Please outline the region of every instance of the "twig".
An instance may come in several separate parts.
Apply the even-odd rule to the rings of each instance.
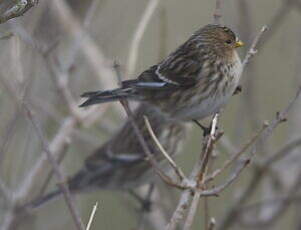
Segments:
[[[58,69],[59,64],[57,59],[55,59],[56,63],[54,63],[54,61],[50,59],[49,55],[45,56],[46,55],[43,55],[44,59],[45,60],[47,69],[59,92],[61,96],[68,108],[71,115],[72,114],[80,123],[82,109],[80,110],[73,98],[74,98],[71,93],[69,89],[68,83],[69,77],[68,72],[61,69]]]
[[[204,204],[203,205],[204,209],[203,207],[204,213],[204,229],[207,230],[209,226],[209,219],[210,215],[209,202],[208,197],[205,197],[203,201]]]
[[[280,25],[289,14],[291,9],[297,4],[292,4],[297,1],[293,0],[285,0],[281,2],[283,3],[282,4],[277,11],[273,16],[269,23],[267,24],[269,28],[273,28],[274,29],[269,29],[266,34],[264,40],[269,40],[272,35],[274,35],[280,27]],[[258,48],[263,49],[263,46],[262,48],[260,43],[258,47]]]
[[[281,149],[262,160],[263,163],[262,164],[265,169],[275,162],[278,161],[284,157],[287,157],[289,153],[293,151],[295,148],[300,147],[301,143],[301,138],[298,138],[284,145]]]
[[[181,181],[185,179],[186,178],[183,172],[176,164],[173,160],[165,150],[159,141],[154,133],[149,121],[147,117],[145,115],[144,117],[145,123],[148,130],[152,138],[159,149],[160,151],[164,156],[167,160],[168,162],[174,170],[176,174],[179,178]]]
[[[283,196],[278,196],[274,198],[269,198],[259,201],[243,206],[239,208],[239,211],[241,211],[241,215],[245,215],[244,214],[257,209],[258,208],[259,208],[262,206],[270,206],[277,205],[277,203],[283,202],[287,202],[291,200],[295,201],[301,199],[301,195],[299,194],[290,194],[286,192],[287,193]]]
[[[79,120],[85,124],[83,125],[89,125],[93,123],[105,110],[107,106],[99,108],[92,108],[88,110],[84,111],[80,111],[80,119],[79,119],[73,115],[67,117],[62,121],[59,129],[49,145],[51,152],[54,156],[59,157],[63,153],[67,146],[71,143],[71,139],[78,126],[80,125]],[[42,154],[40,158],[36,161],[35,165],[31,169],[16,193],[16,201],[22,201],[27,199],[27,197],[31,195],[31,193],[35,186],[34,185],[38,182],[34,179],[39,175],[40,177],[45,170],[48,162],[44,154]],[[31,35],[25,34],[27,39],[23,40],[27,42],[34,48],[37,49],[41,52],[45,52],[44,51],[41,46],[35,43],[36,41],[29,36]],[[98,64],[100,69],[102,66]],[[49,52],[46,52],[48,56]],[[98,110],[100,112],[95,112]]]
[[[50,150],[49,145],[44,137],[42,130],[39,123],[36,121],[34,117],[32,112],[26,102],[23,102],[22,104],[25,111],[27,117],[32,124],[34,129],[40,140],[42,144],[43,149],[46,154],[48,159],[51,163],[53,167],[54,171],[55,174],[59,182],[58,185],[63,193],[68,207],[75,224],[77,229],[80,230],[84,230],[84,226],[80,217],[79,213],[75,207],[75,205],[72,199],[71,194],[68,187],[65,183],[65,179],[58,164],[57,163],[53,155]]]
[[[26,13],[28,10],[38,3],[38,0],[17,0],[17,1],[12,7],[8,9],[1,15],[0,16],[0,24],[4,23],[10,19],[19,17]]]
[[[35,186],[38,182],[37,178],[41,178],[44,172],[48,171],[48,162],[47,158],[43,151],[39,158],[25,177],[19,187],[15,192],[14,196],[16,204],[28,199],[32,194],[33,190],[36,188]],[[66,145],[69,145],[75,131],[80,125],[79,121],[72,116],[67,116],[62,122],[56,134],[52,140],[49,144],[50,151],[55,157],[59,157],[66,147]],[[104,107],[92,108],[81,113],[82,118],[81,120],[85,122],[86,125],[91,125],[105,110],[106,106]],[[3,84],[8,90],[10,94],[14,100],[18,104],[20,103],[20,99],[19,94],[20,90],[15,87],[9,86],[12,84],[5,79],[6,78],[1,78]],[[6,215],[8,219],[4,220],[5,224],[3,229],[9,229],[17,217],[13,212],[13,210],[11,210],[10,214]],[[34,49],[41,47],[36,44],[34,39],[29,36],[26,37],[31,41],[27,44],[31,44]],[[9,81],[12,81],[11,78]],[[102,66],[98,64],[100,67]]]
[[[54,0],[50,2],[54,7],[54,11],[64,27],[66,32],[70,34],[73,37],[80,37],[82,38],[78,44],[81,51],[87,60],[92,70],[103,88],[113,88],[114,86],[112,79],[114,80],[115,74],[112,68],[114,62],[105,56],[101,48],[89,35],[81,25],[66,2],[58,0]],[[110,106],[113,106],[115,110],[121,113],[118,107],[114,104],[108,104],[101,107],[102,108]],[[89,115],[94,115],[94,119],[96,119],[100,116],[95,112]],[[86,121],[83,125],[90,125],[92,122]],[[95,3],[91,6],[94,7]]]
[[[15,215],[11,212],[6,212],[4,216],[4,219],[1,224],[0,228],[1,230],[5,230],[10,229],[10,227],[14,221],[15,219]]]
[[[256,143],[265,142],[267,138],[271,136],[273,130],[281,123],[285,121],[285,118],[287,114],[293,106],[296,101],[300,95],[301,93],[301,88],[299,88],[296,95],[287,107],[281,112],[277,114],[277,116],[271,123],[268,127],[264,128],[264,130],[261,134],[259,139]],[[206,195],[210,194],[215,190],[218,192],[220,192],[237,178],[238,176],[242,171],[249,163],[255,154],[257,150],[257,145],[255,145],[252,149],[250,155],[247,159],[242,162],[241,166],[238,166],[235,173],[234,172],[230,178],[229,178],[227,182],[209,192],[210,191],[205,192],[207,193]]]
[[[139,125],[137,125],[132,112],[130,108],[129,109],[128,101],[125,99],[123,99],[119,101],[122,105],[133,127],[134,132],[136,135],[142,148],[144,153],[146,156],[146,158],[152,166],[156,173],[160,176],[163,181],[172,186],[177,187],[182,189],[181,185],[177,185],[179,184],[173,182],[170,177],[167,176],[160,168],[158,163],[151,152],[138,126]]]
[[[161,60],[167,55],[167,43],[168,37],[167,39],[168,29],[168,22],[167,17],[166,6],[161,6],[164,4],[161,4],[159,11],[159,30],[160,28],[159,34],[159,38],[158,59]]]
[[[137,194],[135,192],[131,191],[131,195],[134,195],[141,203],[142,204],[140,209],[137,211],[139,212],[138,217],[137,225],[136,229],[139,230],[143,230],[144,228],[144,221],[147,214],[150,214],[151,208],[152,196],[155,191],[154,190],[155,186],[154,183],[150,183],[149,186],[148,190],[147,188],[147,193],[146,195],[141,197]]]
[[[66,64],[64,67],[64,71],[69,71],[70,69],[74,64],[75,60],[78,55],[81,45],[80,44],[82,41],[82,36],[85,36],[85,33],[80,33],[79,36],[74,36],[74,38],[72,42],[71,41],[71,46],[70,50],[69,59],[66,60]],[[98,5],[100,1],[101,0],[92,0],[88,9],[87,10],[86,14],[85,12],[85,17],[82,25],[82,29],[86,31],[88,31],[89,27],[91,24],[93,18],[98,10]]]
[[[203,151],[202,156],[201,167],[199,170],[197,178],[198,185],[203,185],[204,183],[204,177],[207,172],[207,167],[211,156],[209,155],[211,154],[213,149],[213,145],[217,139],[218,137],[218,133],[217,135],[216,131],[219,115],[219,113],[216,113],[213,118],[211,128],[210,135],[207,140],[205,138],[205,145],[204,143],[205,148]]]
[[[202,196],[215,195],[221,192],[222,191],[235,181],[235,179],[239,176],[243,169],[247,166],[250,161],[250,159],[253,155],[254,155],[255,151],[251,151],[251,153],[250,158],[244,161],[239,167],[237,167],[225,183],[211,190],[209,190],[203,191],[200,195]],[[167,229],[172,230],[176,228],[177,222],[184,216],[179,216],[178,213],[183,214],[184,214],[184,209],[185,205],[188,205],[189,199],[186,198],[188,194],[184,193],[183,193],[180,199],[180,204],[181,202],[182,197],[184,199],[185,198],[186,203],[182,202],[185,204],[183,205],[179,205],[174,213],[173,217],[172,217]],[[256,52],[254,51],[263,33],[267,30],[266,26],[264,26],[260,32],[256,37],[253,42],[250,49],[247,54],[243,62],[243,70],[245,66],[246,66],[250,59]],[[208,156],[203,160],[207,159],[207,160],[201,163],[205,163],[202,167],[202,171],[204,172],[206,161],[208,161]],[[203,177],[204,173],[201,173],[199,179],[199,181],[204,179]],[[196,214],[195,213],[195,209],[191,209],[193,210],[189,213],[192,215]],[[207,154],[209,147],[213,145],[211,143],[211,145],[207,145],[206,150],[207,148]],[[188,215],[187,220],[189,221],[192,219]],[[187,225],[185,224],[187,226],[191,226],[191,223],[187,223]],[[214,132],[212,128],[211,132]],[[210,144],[208,141],[207,144]],[[196,200],[198,200],[197,197]],[[177,209],[179,208],[180,210]]]
[[[92,222],[93,220],[98,207],[98,203],[97,201],[93,207],[93,210],[92,211],[87,225],[86,230],[90,230],[90,228],[92,224]]]
[[[120,65],[117,61],[115,61],[113,67],[115,71],[118,82],[118,84],[121,88],[122,86],[122,77]]]
[[[211,127],[210,134],[204,138],[204,142],[201,154],[201,162],[196,164],[192,172],[191,178],[197,183],[196,185],[199,189],[196,191],[194,191],[194,195],[191,203],[190,208],[185,221],[183,230],[187,230],[191,229],[193,222],[201,196],[203,190],[205,185],[204,182],[204,178],[207,172],[208,164],[213,150],[213,146],[218,137],[218,133],[216,132],[219,115],[219,113],[216,113],[213,118],[211,123]]]
[[[242,68],[243,70],[253,56],[257,53],[257,51],[256,47],[257,47],[260,40],[260,39],[265,31],[267,31],[268,27],[267,26],[263,26],[260,31],[255,38],[252,43],[250,48],[245,57],[242,63]]]
[[[48,174],[39,192],[39,195],[36,197],[42,197],[42,196],[46,190],[53,176],[54,172],[53,168]],[[66,145],[64,150],[63,150],[61,155],[59,156],[57,160],[57,164],[60,165],[66,155],[67,151],[69,146],[67,145]]]
[[[257,105],[255,89],[257,89],[255,84],[257,81],[256,76],[256,72],[257,68],[255,68],[256,60],[248,64],[248,68],[244,72],[244,79],[245,77],[244,86],[244,92],[242,95],[241,105],[238,109],[237,114],[237,119],[240,119],[240,122],[237,123],[235,130],[237,142],[240,142],[239,137],[241,137],[245,126],[248,125],[247,123],[251,124],[251,127],[257,128],[260,124],[261,119],[259,118],[259,114]],[[249,8],[250,2],[247,0],[236,0],[236,4],[238,5],[239,19],[239,27],[241,32],[242,40],[248,42],[252,42],[251,37],[254,32],[252,23],[253,19],[253,15],[252,15],[250,7]]]
[[[139,46],[143,36],[151,17],[158,6],[159,0],[149,0],[148,4],[141,18],[137,27],[130,45],[128,60],[126,67],[128,75],[132,75],[135,70],[136,65],[137,61]]]
[[[208,230],[214,230],[216,225],[216,221],[215,218],[211,218],[208,228]]]
[[[16,130],[17,122],[20,116],[20,110],[19,112],[16,108],[16,111],[8,123],[5,128],[5,135],[1,137],[2,140],[0,146],[0,162],[3,162],[3,160],[5,153],[6,152],[8,147],[11,142],[13,136],[16,132]],[[0,171],[1,169],[2,168],[0,164]]]
[[[53,5],[55,10],[54,11],[62,23],[67,32],[74,37],[78,36],[82,37],[80,44],[79,42],[80,49],[83,53],[87,59],[93,71],[96,75],[101,83],[102,86],[108,88],[112,88],[113,86],[111,79],[114,79],[114,73],[111,67],[113,63],[105,57],[99,46],[96,43],[82,27],[77,19],[73,14],[69,6],[63,1],[57,0],[50,1]]]
[[[67,61],[67,63],[63,68],[61,63],[59,63],[59,59],[57,58],[52,59],[48,52],[41,50],[40,51],[46,63],[46,66],[49,72],[51,77],[58,89],[58,90],[69,109],[70,113],[77,119],[81,119],[81,111],[78,107],[70,90],[68,85],[69,77],[69,73],[71,68],[74,63],[79,51],[81,41],[84,34],[80,33],[79,36],[74,36],[70,50],[70,57]],[[83,25],[83,30],[86,30],[90,24],[93,16],[96,10],[99,0],[93,0],[88,9],[86,13]]]
[[[55,156],[60,156],[63,151],[66,147],[65,146],[69,143],[74,131],[78,124],[76,120],[72,117],[66,117],[63,121],[59,129],[56,134],[52,140],[49,144],[49,148],[51,153]],[[26,176],[18,191],[18,196],[17,194],[18,199],[22,200],[24,199],[31,194],[32,190],[35,186],[35,180],[32,178],[36,178],[37,175],[44,175],[42,174],[46,167],[48,162],[46,158],[44,152],[40,157]]]
[[[263,220],[258,220],[254,222],[248,223],[244,222],[242,223],[246,226],[259,227],[264,227],[271,223],[275,223],[274,220],[279,219],[280,216],[286,213],[285,210],[286,209],[290,206],[293,201],[295,201],[294,197],[295,197],[300,188],[301,184],[301,171],[299,171],[297,178],[294,184],[286,193],[286,199],[283,199],[281,203],[275,211],[268,217],[267,217]]]
[[[172,230],[176,229],[177,225],[183,218],[187,209],[188,209],[191,198],[191,191],[189,190],[185,190],[181,195],[180,199],[176,208],[169,222],[166,227],[166,230]]]
[[[222,0],[216,0],[215,10],[213,15],[214,21],[215,24],[219,24],[221,23],[220,20],[222,16],[221,11],[222,4]]]
[[[242,194],[240,197],[238,197],[221,222],[221,223],[218,228],[218,229],[223,230],[228,229],[233,221],[237,211],[237,207],[243,203],[254,191],[262,177],[262,171],[257,171],[254,175],[246,189]],[[291,6],[290,4],[285,4],[284,2],[284,4],[277,12],[269,24],[269,28],[270,27],[274,29],[268,31],[268,33],[266,33],[266,37],[265,40],[267,40],[278,27],[280,23],[288,13]],[[243,67],[244,69],[250,58],[252,57],[254,52],[249,52],[243,62]],[[256,40],[254,40],[251,46],[251,51],[255,49],[253,48],[254,46],[256,50],[256,46],[260,47],[260,44],[256,44]],[[260,34],[264,34],[262,33],[267,30],[264,26],[261,31],[261,33],[256,37],[260,39]],[[251,151],[254,153],[256,150]]]
[[[218,228],[220,230],[224,230],[228,229],[231,225],[237,213],[239,206],[243,204],[243,203],[250,195],[255,189],[259,182],[262,177],[262,171],[257,171],[254,175],[246,190],[244,191],[240,197],[238,197],[226,214],[226,215],[221,222]],[[301,91],[301,86],[297,91],[296,96],[290,101],[288,106],[281,112],[277,114],[276,118],[270,123],[269,127],[266,128],[257,142],[261,142],[264,143],[271,135],[274,129],[281,123],[285,121],[285,118],[296,102],[299,97],[300,97]],[[257,145],[255,145],[252,149],[249,156],[244,162],[246,163],[250,161],[253,157],[257,150]],[[239,174],[242,171],[245,166],[238,166],[237,169]]]
[[[216,196],[226,189],[229,186],[238,178],[240,174],[243,170],[250,162],[250,160],[246,160],[241,163],[240,164],[236,169],[235,168],[229,177],[228,177],[224,183],[212,189],[203,191],[201,194],[201,196]]]
[[[205,157],[210,154],[207,152],[212,150],[212,146],[214,142],[217,123],[218,119],[218,115],[217,114],[213,117],[211,129],[210,133],[204,141],[204,146],[201,153],[202,159],[197,162],[194,166],[189,178],[192,179],[188,182],[192,183],[190,185],[191,188],[198,188],[201,182],[200,177],[206,168]],[[180,220],[182,220],[189,205],[191,197],[191,190],[187,188],[182,194],[179,201],[178,205],[171,218],[166,228],[168,230],[172,230],[176,229],[176,227]],[[199,200],[199,196],[201,196],[202,192],[201,190],[197,190],[193,192],[195,192],[195,196],[194,200],[197,204],[192,204],[190,208],[191,208],[188,215],[185,223],[186,229],[192,225],[192,221],[195,214],[196,209]]]
[[[269,125],[265,122],[261,129],[244,145],[243,146],[237,153],[233,154],[231,158],[225,162],[224,163],[222,167],[214,171],[210,176],[206,177],[205,182],[208,182],[212,180],[217,176],[219,175],[226,169],[236,160],[251,146],[253,145],[255,141],[259,138],[262,133],[268,126]]]
[[[13,85],[13,82],[10,83],[5,81],[2,77],[2,83],[4,83],[10,92],[17,105],[21,107],[29,121],[31,122],[34,129],[36,133],[42,144],[43,150],[46,156],[46,158],[52,165],[55,173],[60,183],[58,184],[62,191],[66,201],[67,205],[74,220],[77,230],[84,230],[83,225],[73,203],[72,202],[70,193],[67,186],[64,183],[64,179],[59,167],[57,164],[49,146],[49,145],[44,137],[42,130],[39,124],[35,119],[33,114],[28,104],[24,101],[25,91],[20,93],[20,91],[17,86],[18,85]],[[9,229],[15,220],[16,218],[16,214],[13,209],[7,213],[7,220],[6,217],[4,221],[5,223],[3,229]],[[14,194],[14,206],[23,198],[24,192],[28,191],[28,187],[25,186]],[[33,183],[34,177],[29,177],[26,178]],[[25,193],[25,196],[29,194]]]
[[[192,226],[193,221],[196,213],[201,196],[201,191],[199,190],[200,191],[196,191],[193,197],[188,214],[184,225],[183,230],[190,230]]]
[[[5,184],[3,180],[1,178],[0,181],[0,192],[1,196],[5,199],[6,203],[10,204],[12,201],[12,193]]]

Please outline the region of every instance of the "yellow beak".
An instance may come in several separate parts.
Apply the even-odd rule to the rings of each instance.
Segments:
[[[237,42],[236,40],[235,47],[236,48],[244,46],[244,44],[241,40],[238,40]]]

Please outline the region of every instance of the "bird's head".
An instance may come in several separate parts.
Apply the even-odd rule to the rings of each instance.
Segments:
[[[228,56],[228,55],[232,55],[236,48],[243,46],[245,44],[241,41],[240,41],[233,31],[229,28],[225,26],[212,24],[209,24],[197,31],[194,35],[200,43],[206,46],[210,49],[212,49],[215,53]]]

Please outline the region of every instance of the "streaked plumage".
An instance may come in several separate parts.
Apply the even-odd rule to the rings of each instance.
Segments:
[[[201,119],[218,111],[227,101],[234,92],[238,84],[241,71],[241,62],[236,50],[237,47],[242,46],[242,42],[239,41],[236,36],[229,28],[218,25],[207,25],[194,33],[187,41],[158,64],[151,67],[139,75],[138,79],[132,80],[124,81],[121,88],[105,91],[98,91],[85,93],[81,96],[89,98],[80,106],[85,106],[117,100],[124,98],[146,101],[160,109],[165,114],[170,118],[178,120],[184,120]]]
[[[120,190],[133,188],[146,183],[150,183],[155,176],[155,174],[149,162],[145,160],[146,157],[129,121],[127,121],[118,133],[105,143],[90,156],[86,159],[82,169],[68,180],[68,185],[71,192],[74,193],[98,189],[109,189]],[[172,156],[179,152],[185,135],[185,129],[183,124],[171,122],[165,119],[157,109],[147,104],[143,104],[138,107],[134,113],[135,119],[151,151],[159,162],[162,162],[163,156],[155,144],[148,131],[144,121],[144,114],[148,117],[153,130],[162,145],[167,151]],[[27,208],[33,208],[41,205],[60,194],[61,190],[56,190],[26,205]]]

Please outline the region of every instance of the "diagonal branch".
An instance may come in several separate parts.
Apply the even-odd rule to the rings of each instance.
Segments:
[[[134,72],[136,65],[138,56],[139,46],[140,44],[148,24],[149,23],[151,18],[159,3],[159,0],[149,0],[148,4],[137,27],[130,45],[130,50],[128,58],[128,62],[126,66],[127,72],[130,76]]]
[[[174,170],[176,174],[182,182],[186,177],[183,172],[176,164],[163,147],[159,141],[154,133],[149,121],[147,117],[145,115],[144,117],[145,123],[148,130],[152,138],[159,149],[160,151],[164,156],[167,160],[168,162]]]
[[[50,162],[51,163],[54,170],[54,174],[55,174],[59,182],[58,185],[63,193],[66,202],[72,217],[78,230],[84,230],[84,226],[81,219],[78,211],[76,208],[70,192],[68,187],[65,182],[66,180],[64,177],[62,172],[55,158],[51,152],[49,146],[49,145],[44,136],[40,125],[34,117],[33,113],[26,102],[23,101],[22,105],[26,115],[29,120],[32,124],[32,125],[42,144],[43,149],[46,154],[47,158]]]
[[[172,186],[179,188],[184,188],[180,185],[177,185],[179,184],[173,182],[170,177],[165,174],[160,168],[158,163],[151,152],[139,128],[135,120],[132,112],[128,104],[128,101],[125,99],[120,100],[120,102],[122,105],[132,125],[134,132],[135,133],[142,148],[144,153],[146,156],[146,161],[147,159],[155,171],[161,178],[164,182]]]
[[[236,153],[228,160],[225,162],[224,163],[222,167],[214,171],[210,176],[206,177],[205,182],[208,182],[212,180],[217,176],[219,175],[225,170],[233,163],[244,153],[245,153],[247,149],[253,145],[260,136],[264,130],[268,127],[268,123],[264,123],[262,127],[247,143]]]

